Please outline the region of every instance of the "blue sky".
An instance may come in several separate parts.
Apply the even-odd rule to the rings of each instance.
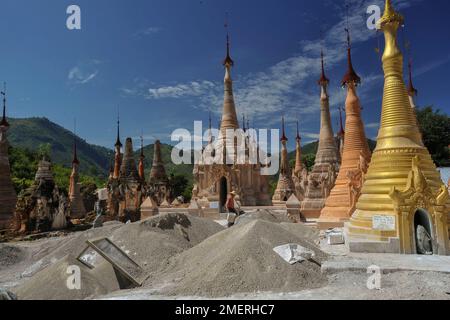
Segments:
[[[223,60],[225,53],[225,12],[229,12],[232,54],[236,64],[233,73],[236,100],[239,117],[245,112],[257,128],[278,128],[282,113],[287,117],[291,149],[294,143],[295,121],[299,118],[305,143],[316,139],[319,129],[319,89],[317,85],[320,69],[319,59],[321,46],[325,47],[327,75],[331,79],[330,99],[335,129],[338,121],[337,107],[344,104],[345,92],[339,85],[346,70],[345,49],[345,1],[255,0],[132,0],[1,0],[0,17],[1,49],[0,54],[0,81],[8,81],[9,115],[13,117],[43,116],[71,130],[76,117],[78,134],[91,143],[111,147],[115,141],[115,122],[119,105],[122,124],[122,135],[137,138],[143,129],[147,145],[155,139],[170,143],[170,133],[177,128],[193,129],[193,120],[207,120],[209,108],[213,113],[214,125],[218,122],[222,104]],[[394,4],[406,17],[406,26],[400,38],[410,40],[414,62],[415,85],[419,91],[418,104],[438,106],[443,112],[450,113],[450,34],[449,30],[450,2],[446,0],[393,0]],[[366,27],[366,8],[372,4],[383,5],[381,0],[349,0],[354,66],[364,81],[359,90],[368,137],[376,138],[380,115],[383,80],[380,60],[374,49],[377,43],[375,33]],[[82,30],[72,32],[66,28],[66,8],[71,4],[80,5],[82,12]]]

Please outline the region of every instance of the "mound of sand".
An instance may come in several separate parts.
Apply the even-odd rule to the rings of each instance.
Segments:
[[[122,223],[116,222],[109,222],[102,228],[92,229],[67,236],[60,239],[56,242],[57,246],[52,245],[48,245],[50,241],[40,241],[40,249],[33,255],[40,260],[35,261],[32,265],[27,268],[22,275],[24,277],[30,277],[49,266],[69,255],[77,256],[85,249],[87,240],[110,236],[114,230],[124,226]]]
[[[165,213],[137,223],[125,225],[121,228],[114,231],[110,238],[114,242],[150,274],[162,267],[168,264],[168,259],[198,244],[207,238],[225,229],[215,222],[210,220],[200,218],[180,213]]]
[[[289,223],[291,222],[287,216],[280,213],[276,213],[271,210],[261,209],[259,209],[255,211],[251,211],[242,216],[238,218],[237,224],[247,223],[248,222],[256,220],[261,220],[276,223]]]
[[[169,266],[156,277],[147,281],[144,286],[155,287],[170,283],[161,293],[173,295],[212,297],[223,297],[238,293],[249,293],[261,291],[286,292],[320,287],[326,284],[326,277],[322,276],[320,266],[313,262],[307,261],[291,265],[283,260],[280,256],[273,251],[274,247],[290,243],[296,243],[314,251],[316,255],[316,260],[320,262],[326,258],[325,254],[313,244],[312,239],[306,239],[299,234],[293,232],[276,223],[260,220],[255,220],[234,227],[212,236],[193,248],[186,251],[174,258]]]
[[[106,294],[119,289],[116,276],[110,264],[105,263],[101,270],[97,267],[91,270],[78,262],[76,258],[86,247],[86,240],[92,240],[103,237],[108,237],[142,267],[151,279],[153,273],[167,265],[170,258],[198,244],[205,239],[225,229],[213,221],[199,218],[180,213],[166,213],[146,220],[124,225],[120,223],[108,223],[102,228],[88,230],[67,238],[65,242],[28,268],[25,277],[32,277],[19,287],[17,292],[20,299],[83,299],[89,297]],[[88,271],[83,279],[93,284],[82,285],[82,291],[77,290],[71,291],[64,285],[67,278],[66,272],[68,264],[81,265],[83,272]]]
[[[105,261],[92,270],[83,265],[74,256],[67,256],[54,264],[37,273],[34,277],[14,290],[19,300],[79,300],[109,293],[120,289],[114,270],[111,265]],[[81,271],[81,283],[80,290],[75,289],[71,290],[67,285],[67,280],[71,275],[67,273],[69,266],[78,266]]]
[[[313,227],[307,226],[301,223],[284,223],[279,224],[288,231],[296,235],[301,237],[306,241],[313,245],[315,245],[319,246],[320,242],[320,232],[317,228]]]

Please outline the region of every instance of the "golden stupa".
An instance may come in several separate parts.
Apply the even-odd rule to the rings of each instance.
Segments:
[[[423,233],[429,234],[430,253],[442,255],[450,255],[449,234],[449,217],[450,209],[449,192],[443,183],[428,151],[424,146],[414,113],[410,105],[407,91],[403,78],[403,57],[397,44],[397,32],[404,20],[402,16],[394,10],[390,0],[386,0],[386,5],[383,17],[378,21],[378,28],[384,32],[386,44],[382,60],[385,77],[381,122],[377,146],[372,158],[355,212],[345,228],[347,242],[351,252],[378,252],[412,254],[421,253],[419,247],[423,242]]]

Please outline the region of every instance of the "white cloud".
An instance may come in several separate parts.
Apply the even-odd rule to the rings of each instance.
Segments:
[[[262,122],[267,126],[274,125],[279,125],[280,117],[282,113],[289,119],[307,119],[318,116],[320,110],[319,89],[317,85],[317,81],[320,75],[320,49],[324,49],[326,57],[326,68],[328,72],[335,66],[346,60],[346,36],[344,30],[346,26],[346,11],[344,5],[337,5],[332,2],[340,21],[334,25],[328,26],[323,38],[301,42],[301,50],[293,56],[281,61],[261,72],[238,76],[233,72],[234,79],[235,99],[239,114],[244,113],[251,116],[254,120]],[[223,97],[223,85],[220,81],[213,82],[204,80],[148,89],[144,96],[151,99],[198,97],[200,102],[196,107],[206,110],[211,110],[217,115],[221,113]],[[384,9],[384,0],[348,0],[350,7],[349,21],[351,32],[352,42],[355,46],[376,36],[374,31],[366,28],[367,6],[375,4]],[[331,113],[336,114],[336,108],[345,104],[346,91],[339,87],[339,79],[333,79],[329,89]],[[363,76],[363,85],[359,90],[361,100],[368,96],[375,85],[382,84],[383,74]],[[423,0],[398,0],[393,4],[399,9],[403,9]],[[135,94],[143,90],[127,89],[127,94]],[[356,47],[352,52],[358,55]],[[374,52],[374,62],[376,57]]]
[[[142,83],[132,88],[122,88],[121,90],[123,94],[137,96],[142,96],[148,99],[162,99],[171,98],[178,99],[176,98],[195,97],[199,97],[204,95],[208,95],[209,92],[214,89],[216,85],[210,81],[202,80],[204,81],[193,81],[188,83],[182,84],[178,84],[145,89]]]
[[[80,63],[69,70],[67,78],[70,84],[74,84],[81,85],[86,84],[90,82],[98,76],[99,72],[97,66],[103,62],[99,60],[92,60],[84,63]]]
[[[370,123],[365,125],[366,128],[369,129],[378,129],[380,125],[381,124],[377,122],[375,123]]]
[[[133,35],[136,37],[144,37],[154,35],[160,32],[161,32],[161,28],[157,27],[148,27],[144,29],[142,29],[138,31]]]

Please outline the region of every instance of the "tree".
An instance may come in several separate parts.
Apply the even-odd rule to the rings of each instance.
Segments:
[[[419,109],[417,109],[417,117],[421,130],[423,138],[423,142],[431,154],[432,157],[437,166],[442,167],[450,167],[450,118],[447,114],[442,114],[438,108],[435,112],[431,106]]]
[[[177,175],[173,173],[172,172],[169,176],[169,188],[171,191],[173,197],[178,197],[182,195],[186,198],[186,195],[190,194],[190,189],[188,194],[186,191],[189,184],[189,182],[187,178],[183,175]],[[187,201],[190,199],[184,199]]]
[[[38,153],[38,160],[42,160],[43,159],[49,161],[51,160],[51,145],[48,143],[44,144],[39,145],[37,155]]]
[[[311,171],[314,166],[315,160],[315,154],[307,154],[302,156],[302,161],[304,165],[307,169],[309,171]]]

